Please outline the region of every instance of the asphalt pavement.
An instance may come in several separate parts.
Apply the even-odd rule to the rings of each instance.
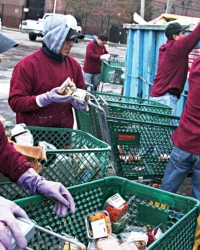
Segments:
[[[14,67],[20,59],[40,48],[42,45],[42,38],[37,38],[36,41],[30,41],[27,33],[23,33],[18,30],[4,29],[0,32],[10,38],[16,41],[19,45],[15,48],[13,48],[2,54],[0,56],[2,58],[2,62],[0,64],[0,105],[1,109],[0,114],[4,116],[8,120],[15,122],[15,115],[9,107],[8,102],[9,84],[12,73]],[[86,47],[89,41],[90,40],[79,40],[79,42],[74,44],[70,54],[79,62],[82,67],[85,57]],[[110,54],[119,55],[118,60],[125,60],[126,46],[120,44],[108,43],[106,46]],[[103,86],[103,91],[113,93],[121,93],[121,86],[118,86],[105,83]],[[100,90],[102,87],[100,85]]]

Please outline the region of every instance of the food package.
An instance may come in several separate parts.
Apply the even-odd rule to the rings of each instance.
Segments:
[[[126,225],[127,219],[127,215],[124,215],[121,219],[115,222],[111,222],[112,232],[116,234],[117,234],[121,233],[124,229]]]
[[[63,247],[63,250],[77,250],[81,249],[82,250],[86,250],[86,246],[82,243],[80,242],[75,238],[65,233],[63,233],[63,237],[64,236],[68,238],[72,239],[77,243],[75,244],[71,242],[67,241],[66,241]]]
[[[137,246],[135,244],[134,240],[129,240],[127,241],[119,246],[120,247],[118,247],[114,250],[138,250]]]
[[[62,95],[71,95],[76,88],[76,85],[72,82],[70,78],[68,77],[66,81],[62,84],[62,88],[59,93]]]
[[[103,211],[100,211],[89,214],[85,217],[85,221],[87,233],[88,238],[92,239],[96,239],[109,236],[111,233],[111,227],[109,215],[107,211],[105,210],[101,210]]]
[[[79,153],[73,154],[72,159],[72,161],[74,176],[78,176],[79,180],[80,178],[80,183],[85,183],[90,181],[95,180],[97,175],[99,176],[103,176],[104,175],[103,170],[99,161],[95,153],[90,153],[82,152],[84,153]],[[85,145],[81,148],[84,149],[88,149]]]
[[[119,240],[115,237],[111,235],[105,238],[102,238],[98,239],[96,243],[97,247],[98,250],[115,250],[120,244]]]
[[[166,232],[167,229],[166,228],[164,224],[162,223],[160,224],[156,227],[152,229],[149,229],[147,233],[148,237],[148,239],[147,246],[151,245],[153,242],[162,236],[164,232]]]
[[[119,220],[127,213],[128,209],[128,205],[124,199],[117,193],[116,194],[112,196],[108,199],[106,201],[103,209],[105,209],[109,214],[111,222],[115,222]]]
[[[82,243],[77,241],[78,247],[77,245],[70,242],[65,242],[65,244],[63,248],[63,250],[76,250],[81,249],[82,250],[86,250],[86,246]]]
[[[87,91],[86,91],[82,89],[77,88],[72,94],[72,95],[74,99],[75,100],[80,103],[82,104],[86,104],[84,103],[86,102],[88,98],[88,94]]]
[[[38,161],[42,160],[46,160],[46,154],[44,150],[40,147],[34,146],[23,145],[20,145],[13,143],[12,144],[16,150],[23,154],[26,158],[32,165],[35,171],[38,173],[42,170],[42,166]]]
[[[47,151],[45,150],[57,150],[57,149],[54,145],[49,143],[45,141],[39,141],[38,143],[38,147],[39,145],[43,150]]]
[[[18,144],[22,145],[26,145],[33,146],[33,140],[34,142],[33,136],[30,131],[30,129],[29,131],[24,123],[20,123],[22,124],[16,124],[11,130],[11,132],[10,130],[11,135],[10,139]]]
[[[134,243],[138,249],[139,250],[145,250],[147,245],[148,239],[148,238],[147,234],[142,231],[138,232],[139,231],[134,232],[136,231],[132,231],[130,232],[124,232],[120,234],[121,239],[123,243],[127,242],[129,240],[134,240]]]

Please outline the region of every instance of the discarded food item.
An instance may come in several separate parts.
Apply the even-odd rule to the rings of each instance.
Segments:
[[[97,245],[97,249],[100,250],[115,250],[120,244],[119,240],[115,237],[112,235],[109,236],[105,238],[102,238],[98,239],[96,245]]]
[[[142,231],[132,231],[130,232],[124,232],[120,234],[121,239],[123,243],[128,241],[130,240],[134,240],[134,242],[136,246],[139,250],[145,250],[147,245],[148,239],[148,238],[147,234]]]
[[[63,86],[59,93],[62,95],[71,95],[76,88],[76,85],[72,82],[70,78],[68,76],[67,80],[63,83]]]
[[[119,156],[121,162],[124,162],[128,164],[131,164],[135,162],[140,162],[142,161],[142,157],[138,155],[132,154],[125,154],[121,153]]]
[[[63,249],[64,250],[77,250],[81,249],[82,250],[86,250],[86,246],[82,243],[80,242],[75,238],[66,234],[63,235],[66,237],[68,237],[75,240],[77,244],[77,245],[74,244],[70,242],[66,241],[64,246]]]
[[[43,150],[47,151],[45,150],[57,150],[57,149],[54,145],[49,143],[45,141],[39,141],[38,143],[38,147],[39,145]]]
[[[89,214],[85,217],[85,221],[87,232],[87,234],[88,238],[92,239],[96,239],[109,236],[111,232],[111,227],[109,215],[107,211],[105,210],[101,210],[103,211],[100,211]]]
[[[84,103],[86,102],[88,98],[88,94],[87,91],[86,91],[82,89],[76,88],[78,89],[75,89],[73,93],[72,94],[72,95],[74,99],[75,100],[80,103],[82,104],[86,104]]]
[[[127,241],[119,246],[120,247],[118,247],[114,250],[138,250],[137,246],[135,244],[134,240],[129,240]]]
[[[23,123],[19,124],[16,124],[11,131],[11,139],[14,139],[14,137],[21,134],[26,133],[26,125]]]
[[[170,156],[169,154],[162,154],[158,157],[158,161],[161,161],[159,162],[163,161],[164,162],[169,160]]]
[[[26,130],[25,133],[20,134],[15,136],[14,139],[15,137],[15,142],[18,144],[22,145],[33,146],[34,141],[33,136],[29,130]],[[13,138],[12,136],[11,138]]]
[[[116,234],[117,234],[121,233],[124,229],[126,225],[127,221],[127,218],[126,213],[121,219],[115,222],[111,222],[112,232]]]
[[[122,197],[117,193],[116,194],[112,196],[108,199],[106,201],[104,207],[109,214],[111,222],[115,222],[121,219],[126,213],[128,209],[128,205]]]
[[[148,239],[147,246],[151,245],[153,242],[162,236],[164,232],[166,232],[167,229],[166,228],[164,224],[162,223],[160,224],[156,227],[152,229],[148,230],[147,235],[148,235]]]

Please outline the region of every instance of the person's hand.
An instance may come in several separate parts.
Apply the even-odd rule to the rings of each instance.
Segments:
[[[100,56],[100,60],[109,60],[110,58],[110,54],[104,54]]]
[[[11,238],[8,232],[8,228],[10,230],[17,244],[20,248],[24,248],[28,245],[25,238],[21,232],[21,231],[16,221],[15,216],[30,220],[25,212],[25,211],[13,202],[2,197],[0,197],[0,249],[3,250],[12,250],[12,245]]]
[[[30,168],[19,178],[17,184],[22,188],[29,189],[33,195],[34,194],[39,193],[55,201],[55,205],[53,209],[53,210],[58,216],[60,215],[64,217],[66,216],[68,209],[68,207],[70,207],[71,213],[75,213],[75,205],[72,197],[68,190],[60,183],[45,180],[45,178],[39,175],[31,168]]]
[[[59,103],[63,103],[68,102],[73,99],[71,95],[63,95],[61,94],[62,90],[66,85],[65,81],[60,87],[54,88],[52,90],[40,95],[36,96],[36,101],[39,107],[44,107],[52,103],[52,102]]]
[[[71,103],[74,108],[75,109],[80,110],[84,110],[89,111],[89,108],[88,103],[89,97],[88,92],[82,89],[77,88],[72,95],[73,99],[70,101]]]
[[[58,216],[60,215],[63,217],[65,217],[68,211],[68,207],[70,207],[71,213],[75,214],[75,205],[72,197],[68,190],[60,183],[51,181],[44,180],[40,182],[37,188],[37,192],[44,195],[44,196],[55,201],[55,205],[53,209],[53,210]]]

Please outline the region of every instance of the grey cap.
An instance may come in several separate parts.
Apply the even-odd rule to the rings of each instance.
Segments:
[[[13,40],[7,37],[0,33],[0,53],[2,53],[10,49],[10,48],[18,46],[18,44]]]

